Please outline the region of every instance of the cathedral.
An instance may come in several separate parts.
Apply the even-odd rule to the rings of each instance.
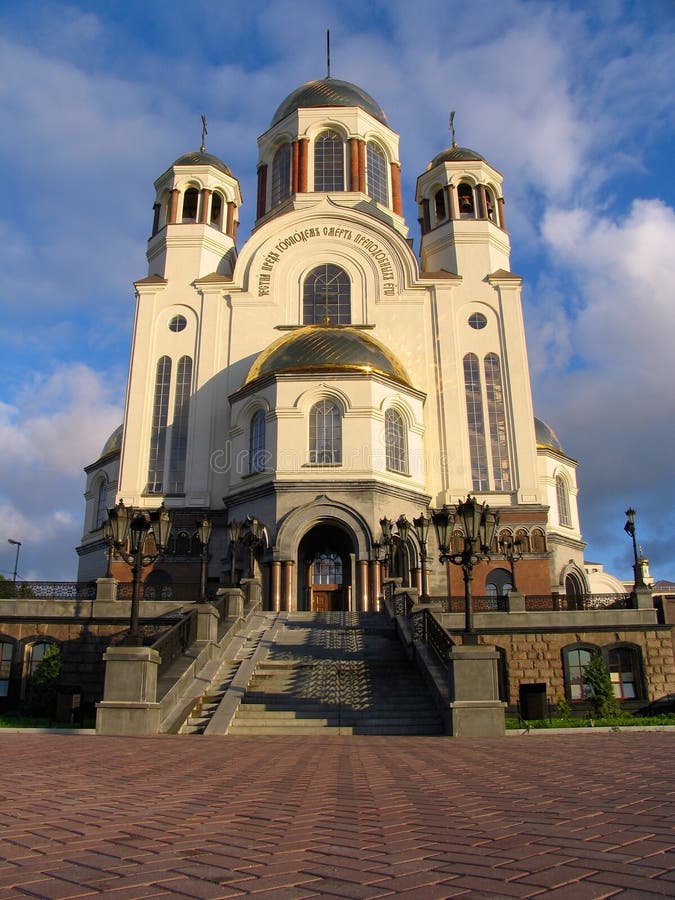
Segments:
[[[461,596],[463,572],[440,559],[435,535],[407,526],[470,495],[499,513],[499,527],[489,560],[475,567],[474,594],[485,598],[505,596],[516,588],[527,595],[585,596],[590,590],[577,507],[576,467],[551,428],[534,415],[521,301],[521,278],[511,271],[509,235],[502,175],[480,152],[450,143],[417,177],[419,258],[403,215],[399,138],[376,100],[352,83],[328,77],[301,85],[282,101],[258,141],[256,218],[251,235],[242,244],[237,229],[242,197],[236,174],[203,147],[179,157],[158,178],[147,252],[148,272],[135,283],[136,305],[124,420],[87,470],[86,509],[78,578],[87,582],[105,574],[109,563],[104,527],[108,508],[119,502],[138,509],[173,509],[173,532],[168,552],[144,572],[147,590],[184,590],[199,583],[201,555],[197,527],[206,517],[211,524],[206,577],[209,588],[252,578],[260,583],[263,609],[285,611],[371,611],[379,608],[383,577],[394,576],[426,598]],[[130,581],[128,565],[113,558],[109,572],[121,581]],[[459,520],[449,537],[450,549],[464,546]],[[503,547],[517,548],[518,562],[504,557]]]

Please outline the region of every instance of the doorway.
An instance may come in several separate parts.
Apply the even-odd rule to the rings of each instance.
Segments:
[[[301,602],[297,607],[308,611],[321,612],[346,611],[351,608],[352,568],[353,551],[351,539],[341,528],[331,525],[318,525],[304,536],[300,543],[298,554],[300,583],[298,597]]]

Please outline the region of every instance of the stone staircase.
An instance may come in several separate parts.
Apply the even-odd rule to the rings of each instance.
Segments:
[[[179,731],[182,734],[203,734],[224,699],[243,663],[252,658],[256,651],[268,627],[268,620],[256,619],[238,647],[233,650],[233,655],[225,657],[216,671],[207,690],[195,705]]]
[[[290,613],[275,634],[267,653],[259,659],[241,701],[223,730],[232,735],[289,734],[437,735],[443,733],[442,721],[416,667],[408,661],[395,632],[382,613]]]

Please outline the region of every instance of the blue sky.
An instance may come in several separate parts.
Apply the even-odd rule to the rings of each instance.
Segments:
[[[655,577],[675,579],[675,377],[675,201],[672,172],[674,154],[675,4],[670,0],[559,2],[422,0],[277,2],[50,2],[6,0],[0,6],[0,159],[5,175],[0,218],[0,296],[4,325],[0,338],[0,571],[11,576],[15,551],[6,538],[21,540],[20,577],[71,580],[77,571],[74,549],[81,539],[85,464],[97,457],[106,438],[121,420],[134,300],[132,282],[146,274],[145,247],[152,220],[153,181],[178,156],[199,146],[201,113],[208,115],[207,149],[223,158],[240,181],[244,198],[240,244],[250,232],[255,202],[256,141],[284,97],[300,83],[325,75],[325,29],[331,27],[332,76],[357,83],[376,98],[401,136],[405,213],[418,249],[414,183],[431,158],[448,144],[448,113],[456,109],[457,142],[483,153],[504,175],[513,270],[525,277],[524,304],[536,413],[554,427],[570,455],[579,460],[580,506],[588,560],[601,561],[617,576],[628,579],[633,555],[622,525],[628,504],[638,509],[638,534]]]

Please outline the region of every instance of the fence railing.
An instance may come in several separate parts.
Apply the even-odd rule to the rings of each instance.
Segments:
[[[525,607],[527,612],[544,611],[584,611],[604,609],[630,609],[633,605],[631,594],[614,594],[562,595],[553,594],[549,595],[525,595]]]
[[[186,614],[157,640],[150,646],[160,654],[161,658],[157,673],[160,678],[173,662],[186,651],[197,638],[198,613],[195,608]]]
[[[192,582],[187,583],[173,582],[169,584],[153,584],[143,583],[139,586],[141,599],[147,601],[175,601],[181,603],[196,602],[199,598],[199,586]],[[117,586],[117,600],[131,600],[133,591],[133,584],[129,582],[119,582]],[[217,585],[207,585],[206,599],[210,602],[216,598]]]
[[[37,599],[42,600],[46,599],[67,600],[92,600],[96,598],[97,587],[95,582],[64,582],[42,581],[6,581],[0,583],[0,599]]]
[[[412,613],[411,619],[413,638],[425,642],[442,664],[447,665],[449,658],[449,653],[454,644],[448,633],[429,610],[421,609]]]

